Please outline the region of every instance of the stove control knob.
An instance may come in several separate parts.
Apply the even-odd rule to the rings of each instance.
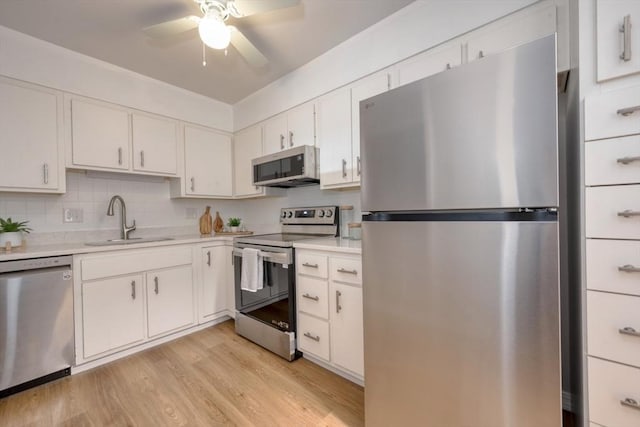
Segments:
[[[323,216],[324,218],[325,214],[323,210],[319,210],[318,213],[318,217],[322,218]]]
[[[331,209],[330,211],[329,209],[325,211],[325,216],[328,218],[332,217],[333,213]]]
[[[287,211],[282,211],[281,214],[281,218],[286,218],[287,213],[285,212]]]
[[[291,218],[293,216],[293,212],[292,211],[288,211],[287,214],[287,218]]]

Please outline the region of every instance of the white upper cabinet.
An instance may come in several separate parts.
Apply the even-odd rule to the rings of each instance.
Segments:
[[[407,84],[460,65],[462,56],[462,46],[458,43],[451,43],[439,48],[431,49],[401,62],[397,66],[398,84],[401,86]]]
[[[263,126],[264,146],[264,154],[270,154],[300,145],[315,145],[315,110],[313,102],[309,102],[286,112],[280,114],[266,121]]]
[[[235,190],[234,195],[237,197],[250,197],[263,195],[264,191],[264,187],[255,186],[253,185],[251,160],[261,156],[263,152],[262,147],[262,126],[256,125],[239,132],[234,135],[234,162]]]
[[[137,171],[153,172],[170,175],[175,175],[177,172],[178,127],[177,122],[172,120],[153,116],[146,114],[132,113],[132,122],[133,160],[133,169]]]
[[[184,131],[184,149],[185,157],[184,196],[209,197],[219,197],[223,198],[232,197],[232,145],[230,136],[205,128],[185,124]]]
[[[4,154],[0,156],[0,191],[51,192],[55,193],[64,192],[65,187],[62,109],[62,96],[60,92],[0,77],[0,139]]]
[[[636,0],[597,0],[596,7],[597,67],[597,80],[601,81],[636,73],[640,71],[640,2]]]
[[[352,162],[351,93],[351,89],[347,87],[330,93],[320,98],[318,102],[318,143],[320,154],[320,174],[321,188],[329,188],[352,183],[353,179]]]
[[[352,103],[351,112],[352,120],[352,151],[351,168],[354,183],[359,183],[361,172],[360,147],[360,102],[363,100],[387,91],[391,89],[391,75],[387,70],[373,74],[364,78],[352,85],[351,93]]]
[[[106,169],[123,170],[129,170],[130,145],[129,116],[129,111],[104,103],[73,98],[71,102],[71,120],[72,160],[73,166],[82,166]]]

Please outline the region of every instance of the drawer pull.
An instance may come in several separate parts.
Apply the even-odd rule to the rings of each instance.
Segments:
[[[640,332],[636,331],[633,327],[623,327],[625,328],[620,328],[619,331],[620,334],[628,335],[638,337],[640,337]]]
[[[617,110],[616,114],[617,113],[619,115],[625,116],[625,117],[630,115],[634,113],[635,112],[640,110],[640,105],[638,105],[636,106],[630,107]]]
[[[356,275],[358,274],[358,271],[354,269],[355,270],[348,270],[343,268],[339,268],[337,271],[341,273],[351,274]],[[640,213],[639,214],[640,216]]]
[[[134,301],[136,298],[136,283],[137,282],[133,281],[131,283],[131,297]]]
[[[156,295],[159,294],[159,280],[157,276],[155,277],[154,278],[154,291]]]
[[[626,264],[628,265],[620,266],[618,267],[618,271],[629,273],[636,273],[640,272],[640,267],[636,267],[632,265]]]
[[[314,268],[318,268],[318,264],[314,264],[308,263],[304,262],[306,263],[301,264],[305,267]]]
[[[631,61],[631,19],[630,15],[626,15],[623,19],[623,24],[619,28],[619,32],[623,34],[623,50],[621,54],[620,53],[620,58],[625,62]]]
[[[620,404],[624,406],[632,408],[638,410],[640,410],[640,405],[637,400],[630,398],[624,398],[626,399],[620,401]]]
[[[306,298],[315,301],[319,301],[319,296],[312,296],[307,293],[306,293],[301,296],[304,298]]]
[[[624,165],[627,165],[633,162],[640,161],[640,156],[635,156],[637,157],[628,157],[618,158],[616,162]]]
[[[617,216],[628,218],[638,216],[640,216],[640,211],[626,210],[617,213]]]
[[[342,308],[340,304],[340,296],[342,295],[341,292],[336,290],[336,313],[339,313]]]
[[[319,336],[314,336],[308,332],[306,332],[305,331],[304,336],[313,340],[317,342],[321,341]]]

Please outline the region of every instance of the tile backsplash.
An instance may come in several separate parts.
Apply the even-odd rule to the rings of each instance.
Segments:
[[[64,195],[13,193],[0,193],[0,217],[10,217],[14,220],[28,220],[33,231],[28,240],[33,244],[61,241],[84,241],[88,233],[99,232],[100,238],[114,238],[119,236],[120,213],[118,205],[115,216],[106,216],[108,202],[112,196],[118,194],[124,198],[127,208],[127,219],[130,224],[135,218],[137,226],[136,235],[163,234],[198,234],[198,219],[208,205],[214,214],[217,210],[225,220],[230,216],[241,217],[246,228],[258,232],[273,232],[279,230],[278,215],[281,207],[328,205],[354,205],[356,218],[360,218],[360,194],[359,190],[341,191],[322,191],[316,186],[289,189],[284,197],[242,200],[170,199],[169,182],[162,178],[128,175],[66,171],[67,191]],[[63,212],[65,208],[82,210],[82,223],[63,223]]]

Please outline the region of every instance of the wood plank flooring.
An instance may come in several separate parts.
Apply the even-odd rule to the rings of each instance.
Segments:
[[[304,359],[290,363],[235,334],[232,320],[221,324],[83,373],[71,376],[0,400],[0,426],[16,426],[215,426],[220,425],[259,426],[362,426],[364,417],[364,389]]]

